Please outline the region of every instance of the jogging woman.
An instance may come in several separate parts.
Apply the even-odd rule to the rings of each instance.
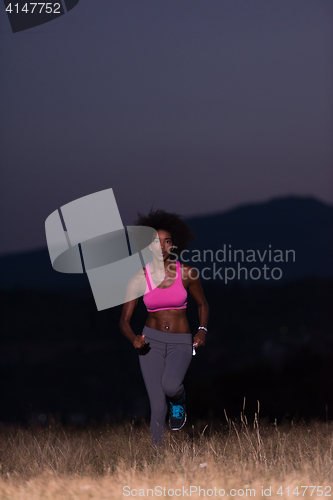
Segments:
[[[131,296],[142,296],[148,312],[148,316],[141,335],[135,335],[130,325],[132,315],[139,298],[124,303],[119,326],[122,332],[138,350],[140,366],[150,402],[151,411],[150,432],[153,446],[158,446],[162,444],[165,427],[165,421],[169,404],[169,425],[172,430],[180,430],[186,422],[185,393],[183,380],[192,358],[192,350],[205,345],[209,308],[203,292],[197,271],[170,257],[176,257],[186,248],[189,241],[195,239],[189,227],[177,214],[151,210],[147,216],[139,215],[136,225],[148,226],[156,229],[156,236],[149,246],[152,258],[150,263],[132,278],[129,284]],[[198,306],[199,326],[193,340],[186,315],[187,297],[188,292],[192,295]]]

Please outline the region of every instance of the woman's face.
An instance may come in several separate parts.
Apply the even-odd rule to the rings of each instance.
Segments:
[[[169,256],[172,249],[172,240],[171,235],[168,231],[162,230],[158,230],[156,236],[153,240],[150,247],[155,258],[159,260],[166,260]]]

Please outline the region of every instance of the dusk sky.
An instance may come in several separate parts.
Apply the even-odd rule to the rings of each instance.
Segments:
[[[137,211],[148,212],[151,206],[177,212],[185,216],[213,213],[230,209],[239,205],[286,195],[313,196],[327,203],[333,204],[333,1],[328,0],[80,0],[76,7],[55,21],[13,34],[2,2],[0,11],[1,57],[0,139],[1,184],[0,254],[29,250],[46,246],[44,224],[49,214],[68,202],[97,191],[113,188],[124,225],[132,224]]]

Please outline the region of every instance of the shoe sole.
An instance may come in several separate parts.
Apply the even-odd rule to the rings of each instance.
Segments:
[[[169,425],[170,429],[174,431],[179,430],[184,426],[187,420],[187,414],[185,411],[185,417],[184,421],[180,427],[172,428],[170,424],[170,419],[169,421]]]

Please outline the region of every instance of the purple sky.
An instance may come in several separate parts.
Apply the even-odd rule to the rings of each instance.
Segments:
[[[130,224],[138,211],[147,212],[151,206],[179,212],[185,216],[217,212],[242,204],[283,195],[311,195],[333,204],[333,34],[333,0],[234,0],[81,0],[73,10],[56,20],[36,28],[13,34],[3,6],[0,14],[1,54],[0,142],[1,188],[0,254],[46,246],[44,224],[48,215],[62,205],[82,196],[112,187],[125,225]]]

